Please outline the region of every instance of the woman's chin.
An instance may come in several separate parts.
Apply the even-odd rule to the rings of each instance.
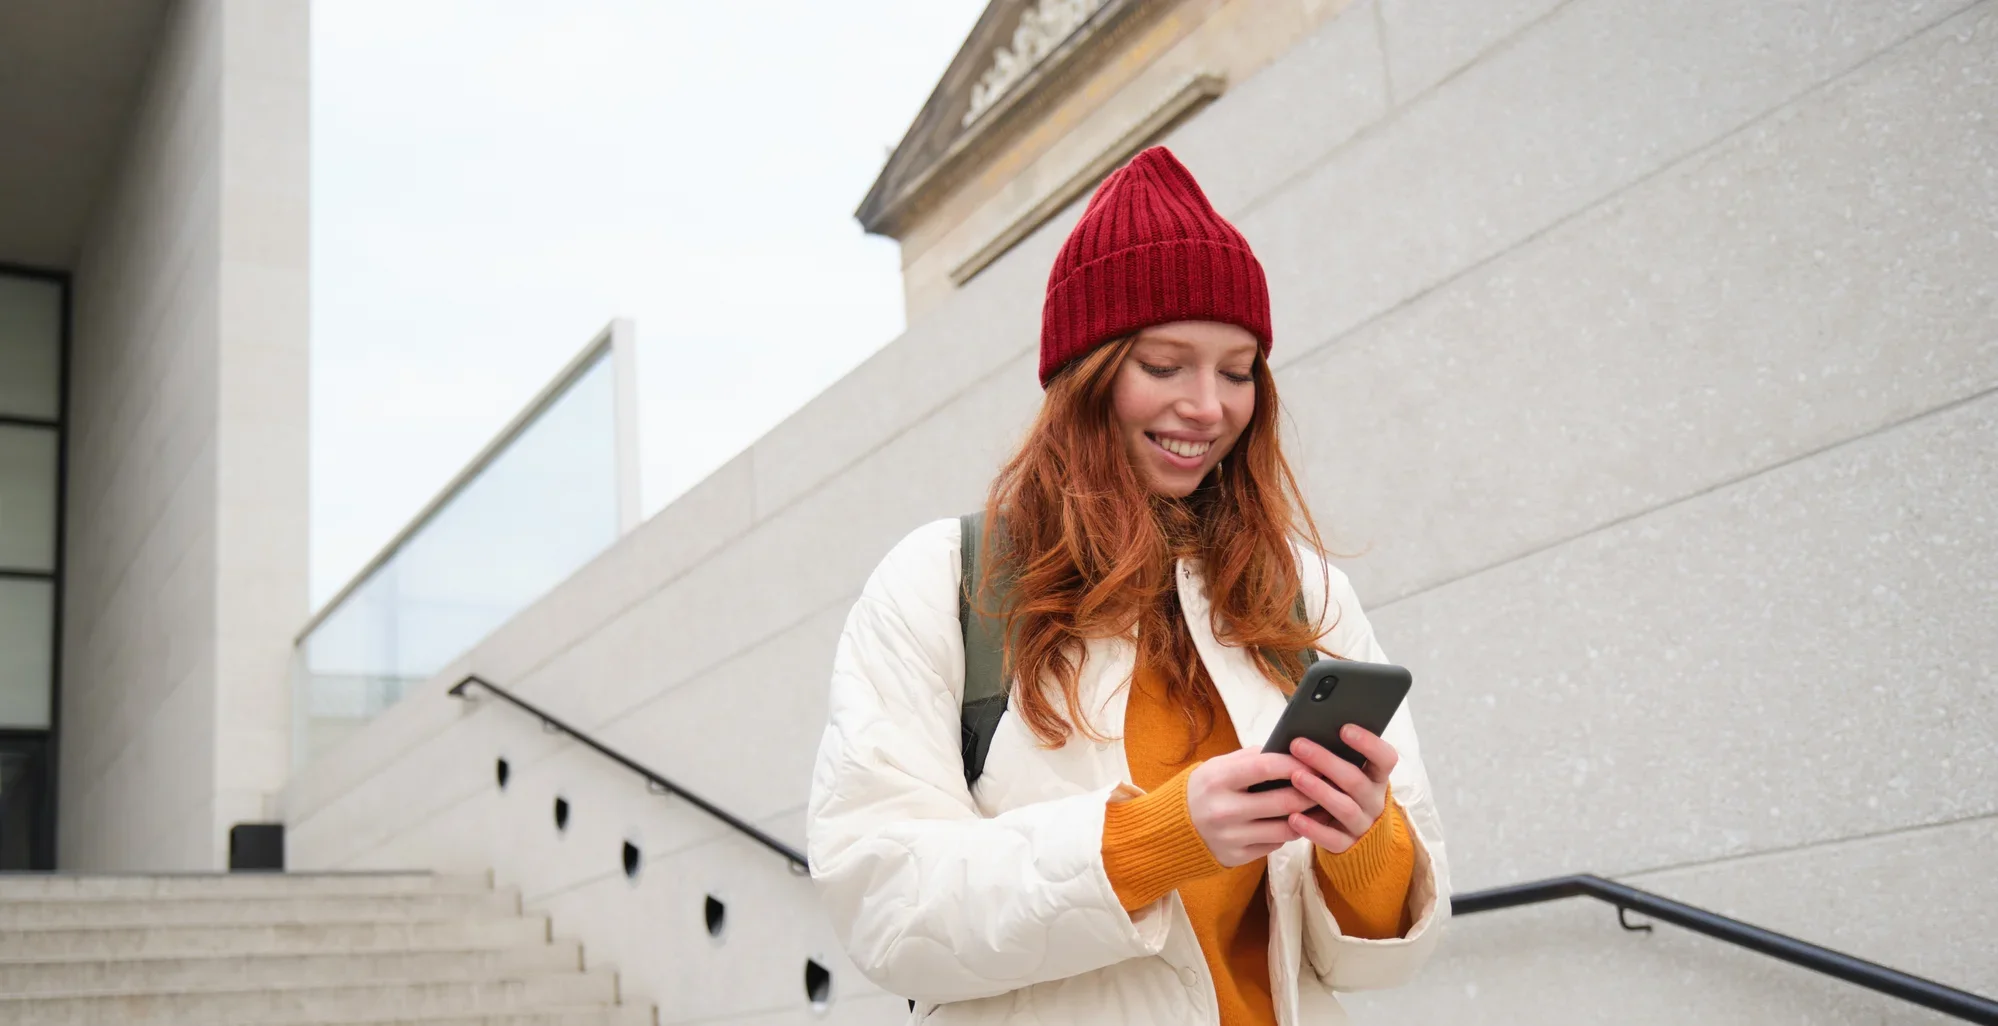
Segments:
[[[1207,475],[1203,470],[1189,471],[1154,467],[1148,476],[1150,489],[1153,493],[1163,497],[1178,499],[1187,497],[1196,491]]]

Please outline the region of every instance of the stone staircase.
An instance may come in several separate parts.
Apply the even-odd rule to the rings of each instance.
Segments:
[[[150,876],[36,875],[0,875],[0,1023],[45,1026],[221,1026],[225,1024],[307,1024],[319,1026],[653,1026],[653,1009],[621,1004],[615,974],[586,966],[578,943],[552,940],[547,919],[522,914],[518,893],[493,890],[485,879],[414,874],[261,874]]]

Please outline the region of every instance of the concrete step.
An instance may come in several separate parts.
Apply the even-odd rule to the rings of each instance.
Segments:
[[[432,920],[516,914],[521,910],[518,892],[507,890],[438,894],[322,895],[294,896],[212,896],[164,898],[62,898],[0,901],[0,930],[46,927],[80,928],[102,926],[250,923],[313,923]]]
[[[464,893],[491,890],[489,879],[482,875],[450,875],[415,872],[370,872],[366,873],[197,873],[154,875],[79,875],[44,873],[0,873],[0,901],[51,898],[161,898]]]
[[[615,975],[602,971],[554,974],[488,981],[389,983],[367,981],[331,987],[262,988],[0,996],[0,1023],[32,1023],[38,1026],[100,1026],[109,1022],[127,1026],[220,1026],[249,1023],[295,1024],[411,1018],[475,1018],[483,1015],[616,1006],[618,998]]]
[[[0,962],[0,994],[30,995],[34,994],[329,985],[366,981],[439,981],[500,979],[583,969],[580,945],[571,941],[508,948],[280,955],[233,955],[75,960],[28,959]]]
[[[561,1010],[550,1009],[531,1013],[390,1019],[386,1020],[317,1020],[295,1026],[657,1026],[657,1018],[650,1006],[623,1005],[613,1008],[584,1008]],[[278,1026],[278,1024],[257,1024],[257,1026]]]
[[[540,917],[497,917],[426,921],[388,921],[343,923],[113,924],[84,928],[0,929],[0,960],[42,959],[93,960],[158,956],[297,954],[416,950],[510,948],[543,943],[550,939],[548,920]]]

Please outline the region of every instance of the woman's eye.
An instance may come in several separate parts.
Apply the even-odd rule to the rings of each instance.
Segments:
[[[1237,373],[1224,371],[1223,376],[1230,381],[1239,384],[1247,384],[1253,381],[1253,373]]]
[[[1147,373],[1153,376],[1162,378],[1169,376],[1176,371],[1177,368],[1171,367],[1161,367],[1140,361],[1141,368]]]

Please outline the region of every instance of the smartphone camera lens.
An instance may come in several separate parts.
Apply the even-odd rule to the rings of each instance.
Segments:
[[[1314,688],[1311,697],[1311,701],[1322,701],[1331,695],[1337,683],[1337,678],[1329,675],[1320,679]]]

